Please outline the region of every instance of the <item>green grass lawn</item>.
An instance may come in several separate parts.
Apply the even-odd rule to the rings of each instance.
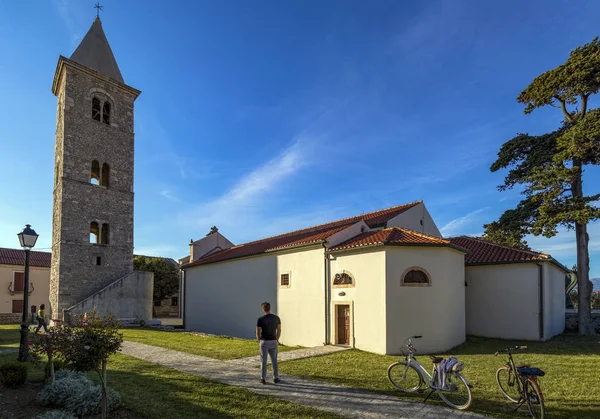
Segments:
[[[545,399],[548,416],[552,418],[600,418],[600,337],[584,338],[574,335],[563,335],[546,342],[533,342],[511,341],[470,337],[466,343],[443,355],[453,355],[466,363],[464,375],[474,387],[473,392],[474,400],[470,410],[498,418],[528,417],[527,407],[521,408],[516,414],[512,412],[511,404],[500,392],[495,379],[495,372],[506,361],[504,356],[493,357],[494,351],[511,346],[527,344],[529,348],[516,354],[515,360],[529,363],[543,369],[547,375],[539,380]],[[280,363],[280,371],[284,373],[390,394],[409,400],[422,400],[422,396],[413,396],[395,391],[387,379],[386,368],[400,357],[373,354],[356,350],[350,350],[325,356]],[[429,370],[431,363],[427,356],[416,356]],[[432,396],[433,403],[443,403]],[[415,345],[418,350],[418,340]]]
[[[20,325],[0,325],[0,350],[4,349],[13,348],[19,348]]]
[[[222,360],[227,360],[258,355],[258,343],[253,340],[223,337],[206,336],[202,336],[184,332],[178,332],[162,331],[149,328],[125,328],[121,330],[125,340],[171,349],[192,354],[199,355]],[[300,347],[280,346],[279,349],[280,352],[298,349]]]
[[[184,373],[124,355],[116,355],[109,360],[108,384],[120,392],[126,408],[134,411],[144,417],[160,419],[167,417],[191,418],[337,418],[338,416],[268,396],[259,395],[244,389],[223,384],[212,382],[200,377]]]

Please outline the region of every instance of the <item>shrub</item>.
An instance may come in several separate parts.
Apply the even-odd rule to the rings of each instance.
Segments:
[[[0,383],[7,387],[16,387],[20,385],[24,384],[27,378],[27,366],[21,363],[14,362],[16,363],[11,363],[0,365]]]
[[[77,417],[70,413],[66,411],[62,410],[56,410],[54,411],[46,412],[35,417],[37,418],[34,419],[77,419]]]
[[[40,403],[45,406],[51,406],[63,408],[76,415],[81,416],[100,413],[101,405],[102,390],[101,386],[95,384],[83,373],[66,370],[62,370],[56,373],[56,381],[53,383],[48,383],[39,394],[38,399]],[[121,402],[119,394],[113,389],[107,388],[108,404],[108,409],[111,410],[117,408]]]

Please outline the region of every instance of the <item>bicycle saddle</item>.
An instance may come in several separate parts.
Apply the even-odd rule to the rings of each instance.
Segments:
[[[441,357],[431,356],[430,357],[434,364],[436,364],[442,362],[444,358]]]

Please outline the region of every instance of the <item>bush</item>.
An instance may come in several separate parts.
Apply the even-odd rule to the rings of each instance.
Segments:
[[[17,363],[11,363],[0,365],[0,383],[7,387],[16,387],[20,385],[24,384],[27,378],[27,367],[25,364],[16,362]]]
[[[70,413],[66,411],[62,410],[56,410],[54,411],[46,412],[40,415],[36,416],[36,418],[34,419],[77,419],[77,417]]]
[[[47,406],[51,406],[63,408],[76,415],[81,416],[100,413],[101,407],[101,399],[102,391],[101,386],[95,385],[85,374],[64,369],[56,373],[56,382],[47,384],[40,393],[38,397],[40,404]],[[119,394],[111,388],[107,389],[109,411],[119,407],[121,402]]]

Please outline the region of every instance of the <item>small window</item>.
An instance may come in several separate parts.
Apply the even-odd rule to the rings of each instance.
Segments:
[[[110,244],[109,243],[109,224],[105,223],[102,224],[101,235],[101,244],[106,245]]]
[[[408,270],[402,279],[401,283],[403,285],[426,286],[430,285],[430,280],[428,274],[422,270],[417,268],[418,269],[412,269]]]
[[[23,292],[24,290],[24,273],[22,272],[14,272],[13,285],[13,292]]]
[[[91,222],[90,225],[90,243],[95,244],[99,244],[99,226],[97,222]]]
[[[350,287],[354,285],[354,280],[352,276],[347,272],[341,272],[343,273],[338,273],[334,276],[333,285],[335,287]]]
[[[280,274],[280,286],[283,287],[290,287],[290,273]]]
[[[105,103],[104,101],[102,112],[102,122],[106,124],[110,125],[110,115],[111,107],[109,102],[107,100]]]
[[[101,185],[105,187],[109,187],[109,183],[110,169],[107,163],[104,163],[102,166],[102,172]]]
[[[22,313],[23,309],[23,300],[12,300],[12,313]]]
[[[96,256],[95,264],[98,266],[100,266],[102,262],[102,260],[101,256]]]
[[[176,295],[175,297],[171,297],[171,306],[178,306],[178,298]]]
[[[154,303],[154,307],[160,307],[161,305],[161,301],[159,300],[155,300]]]
[[[92,117],[94,120],[101,121],[101,105],[100,100],[94,97],[92,100]]]
[[[91,183],[95,185],[99,185],[100,183],[100,169],[99,162],[95,160],[93,162],[92,160],[90,179],[90,183]]]

